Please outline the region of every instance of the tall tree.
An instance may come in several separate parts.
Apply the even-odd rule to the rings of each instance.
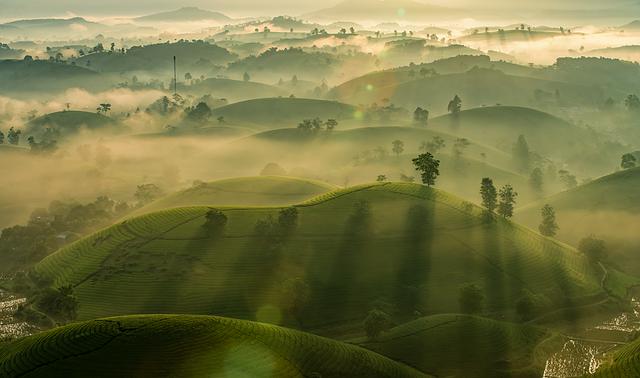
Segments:
[[[243,81],[248,82],[252,79],[251,78],[248,72],[244,72],[243,77]]]
[[[392,151],[398,156],[404,152],[404,142],[400,140],[396,140],[392,142]]]
[[[524,135],[519,135],[519,136],[513,148],[513,156],[517,169],[521,172],[528,172],[530,164],[530,157],[531,153],[528,144]]]
[[[494,212],[497,206],[497,190],[491,178],[483,178],[482,180],[480,192],[482,199],[482,206],[492,213]]]
[[[435,185],[435,182],[440,173],[439,170],[440,161],[435,159],[433,155],[429,152],[420,155],[416,158],[412,160],[416,170],[421,173],[421,178],[423,183],[429,187]]]
[[[458,95],[455,95],[453,99],[449,102],[448,107],[448,112],[454,115],[456,115],[461,112],[462,105],[462,101]]]
[[[543,191],[543,174],[542,170],[538,167],[537,167],[532,170],[532,171],[529,178],[529,183],[532,189],[538,194],[542,193]]]
[[[542,219],[541,223],[538,228],[542,235],[550,237],[554,237],[557,233],[559,227],[556,221],[556,216],[554,208],[547,203],[541,210]]]
[[[636,167],[637,160],[635,156],[631,153],[627,153],[622,156],[621,163],[621,168],[626,169],[628,169]]]
[[[502,216],[507,219],[513,217],[514,207],[518,194],[511,185],[505,185],[500,189],[499,194],[498,214]]]
[[[429,112],[429,111],[418,106],[414,112],[414,123],[420,126],[425,126],[428,124]]]

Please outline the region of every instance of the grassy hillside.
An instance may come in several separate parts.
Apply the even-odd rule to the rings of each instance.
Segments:
[[[640,168],[634,168],[618,172],[598,179],[574,189],[560,193],[528,205],[516,211],[516,220],[536,228],[540,221],[540,209],[547,203],[554,207],[559,225],[558,238],[565,241],[576,245],[580,239],[588,235],[593,234],[607,241],[609,252],[611,259],[627,272],[640,275],[640,265],[637,260],[637,250],[640,246],[637,235],[636,225],[637,215],[640,210],[640,194],[635,188],[640,187]]]
[[[584,175],[592,175],[609,171],[613,162],[617,162],[625,148],[609,142],[602,136],[592,131],[578,127],[550,114],[526,107],[504,106],[495,106],[464,110],[456,116],[450,115],[438,117],[430,121],[430,127],[436,130],[471,139],[496,148],[510,154],[520,134],[524,135],[531,150],[545,157],[550,157],[569,164],[571,170],[581,170]]]
[[[637,340],[628,344],[612,354],[610,360],[601,366],[592,376],[598,378],[620,378],[640,376],[640,340]]]
[[[352,106],[333,101],[295,98],[265,98],[245,101],[228,105],[214,110],[214,117],[223,116],[227,122],[276,127],[295,127],[304,119],[310,119],[318,117],[324,120],[331,118],[341,120],[354,118],[356,109]]]
[[[215,79],[208,79],[193,85],[185,86],[181,89],[187,93],[198,95],[202,95],[209,94],[215,98],[225,98],[231,102],[261,98],[283,96],[288,93],[279,88],[266,84],[227,79]]]
[[[374,302],[383,300],[397,307],[399,312],[412,314],[415,310],[432,313],[458,311],[458,289],[463,283],[475,283],[484,289],[487,310],[509,317],[524,288],[543,296],[556,306],[569,306],[601,292],[599,285],[602,274],[573,249],[508,222],[488,222],[479,209],[445,193],[414,184],[389,183],[356,187],[321,195],[298,206],[298,227],[285,233],[271,227],[270,216],[278,219],[278,208],[227,208],[223,210],[228,219],[224,234],[211,235],[203,226],[207,207],[182,208],[152,213],[117,224],[60,250],[38,264],[35,271],[53,280],[55,286],[72,285],[79,302],[79,319],[86,319],[125,314],[156,313],[212,314],[301,326],[308,330],[352,320],[359,325]],[[291,292],[292,283],[297,283],[306,290]],[[291,307],[292,298],[305,298],[297,306]]]
[[[187,206],[283,206],[296,204],[334,189],[331,185],[320,182],[290,177],[261,176],[259,177],[246,177],[221,180],[202,184],[167,196],[156,201],[141,209],[138,213],[148,212],[171,208]]]
[[[367,377],[422,377],[420,372],[358,347],[292,330],[257,323],[214,317],[152,315],[112,318],[74,324],[38,334],[18,341],[0,350],[0,375],[28,377],[152,377],[163,376],[196,377],[212,376],[295,377],[311,376],[334,377],[340,376]]]
[[[68,135],[79,131],[84,128],[90,130],[103,130],[108,131],[108,129],[117,126],[116,122],[112,119],[101,114],[82,111],[64,111],[47,114],[30,121],[27,125],[27,133],[30,135],[38,135],[43,133],[46,128],[51,128],[61,135]]]
[[[473,316],[444,314],[426,317],[401,325],[383,334],[375,341],[356,341],[359,345],[437,376],[480,377],[514,376],[525,377],[540,377],[545,367],[545,356],[537,355],[536,350],[541,343],[552,340],[552,334],[541,328],[498,321]]]
[[[435,114],[446,112],[448,103],[456,94],[462,98],[465,108],[499,104],[527,106],[557,106],[559,101],[555,96],[556,91],[560,92],[562,104],[589,106],[599,106],[605,99],[603,92],[597,88],[556,81],[550,81],[528,77],[509,75],[497,70],[479,68],[463,73],[440,75],[408,81],[383,83],[379,86],[359,85],[355,88],[343,86],[333,91],[334,98],[339,101],[355,104],[381,103],[386,98],[396,105],[412,109],[418,106],[425,107]]]
[[[465,42],[475,42],[497,44],[519,42],[533,42],[551,38],[564,36],[565,35],[558,32],[540,31],[516,30],[508,30],[500,32],[500,31],[486,33],[482,32],[476,33],[459,38],[460,41]]]
[[[135,46],[128,49],[126,53],[114,52],[105,52],[86,55],[75,60],[77,65],[101,72],[159,71],[172,71],[173,65],[172,56],[180,57],[179,63],[182,70],[189,70],[193,73],[200,72],[205,73],[208,69],[207,65],[222,65],[233,61],[237,56],[218,46],[201,41],[193,42],[181,41],[173,43],[162,43],[143,46]]]
[[[19,96],[25,93],[54,93],[61,92],[69,88],[75,87],[98,90],[107,88],[110,84],[103,79],[100,75],[90,70],[81,67],[46,61],[29,61],[5,60],[0,62],[0,89],[5,93],[9,93],[13,96]]]

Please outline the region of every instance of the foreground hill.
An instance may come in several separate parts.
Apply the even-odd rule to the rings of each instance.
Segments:
[[[80,131],[81,129],[109,131],[108,129],[116,126],[117,122],[110,118],[101,114],[81,111],[64,111],[47,114],[30,121],[27,125],[27,134],[38,136],[44,132],[46,128],[50,128],[60,135],[69,135]]]
[[[151,313],[177,313],[212,314],[302,326],[311,329],[352,320],[359,326],[374,302],[383,299],[398,307],[399,313],[428,312],[458,312],[458,288],[465,283],[475,283],[483,289],[489,311],[509,317],[525,288],[546,298],[553,306],[570,307],[574,303],[585,303],[602,294],[600,283],[602,272],[594,268],[575,250],[508,222],[487,220],[479,209],[448,194],[416,184],[367,185],[328,193],[297,206],[297,227],[276,226],[292,218],[283,216],[278,208],[223,208],[228,220],[224,233],[211,234],[204,225],[208,207],[181,208],[152,213],[125,221],[81,240],[47,257],[37,265],[36,271],[58,287],[71,284],[79,302],[78,319],[89,319],[113,315]]]
[[[317,376],[327,377],[348,376],[373,377],[421,377],[425,375],[413,369],[361,348],[300,332],[263,324],[215,317],[153,315],[112,318],[74,324],[38,334],[18,341],[0,350],[0,376],[43,377],[147,377],[166,376],[193,377],[216,376],[290,377]]]
[[[620,349],[612,354],[610,360],[606,361],[592,376],[598,378],[616,378],[635,377],[640,376],[640,340],[636,340],[624,346]]]
[[[336,188],[321,182],[289,177],[265,176],[258,177],[249,177],[235,178],[204,183],[162,198],[141,209],[138,213],[156,211],[171,208],[188,206],[284,206],[296,204]]]
[[[214,110],[214,117],[222,116],[227,122],[253,125],[283,127],[289,126],[294,127],[304,119],[320,118],[324,120],[332,118],[339,120],[354,118],[356,110],[353,106],[332,101],[296,98],[263,98],[231,104]]]
[[[497,321],[468,315],[444,314],[421,318],[394,328],[382,334],[377,340],[355,341],[360,345],[381,354],[437,376],[479,377],[516,376],[527,377],[541,376],[545,366],[544,357],[536,356],[536,350],[542,342],[550,342],[552,335],[544,329],[531,326]]]

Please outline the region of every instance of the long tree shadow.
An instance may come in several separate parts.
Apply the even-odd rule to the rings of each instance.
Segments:
[[[432,249],[435,225],[435,202],[429,200],[423,205],[415,205],[408,209],[405,220],[404,251],[397,256],[400,260],[394,287],[394,298],[400,311],[406,314],[410,314],[417,310],[422,313],[426,312],[426,307],[429,301],[429,294],[428,289],[431,276],[432,262]]]
[[[317,303],[323,304],[324,310],[319,311],[329,318],[342,318],[348,313],[348,309],[355,307],[364,300],[362,296],[356,289],[357,281],[358,262],[366,256],[367,248],[373,236],[373,226],[371,209],[369,203],[365,201],[359,201],[354,206],[346,222],[338,250],[333,259],[327,278],[322,284],[316,296]]]

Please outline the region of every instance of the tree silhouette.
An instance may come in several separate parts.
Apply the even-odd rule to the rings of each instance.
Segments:
[[[404,152],[404,142],[400,140],[396,140],[392,142],[392,151],[398,156]]]
[[[482,199],[482,206],[492,213],[494,212],[497,206],[497,191],[495,187],[491,178],[483,178],[482,180],[480,192]]]
[[[621,163],[621,168],[626,169],[628,169],[636,167],[637,160],[635,156],[631,153],[627,153],[622,156]]]
[[[458,95],[455,95],[453,99],[449,102],[448,107],[448,112],[454,115],[456,115],[460,113],[462,105],[462,101]]]
[[[557,233],[559,227],[556,221],[556,216],[554,208],[547,204],[541,209],[542,221],[538,228],[542,235],[550,237],[554,237]]]
[[[509,218],[513,217],[514,207],[518,194],[511,185],[505,185],[500,189],[499,194],[498,214],[505,218]]]
[[[421,174],[422,183],[430,187],[434,185],[436,180],[440,173],[439,170],[440,161],[435,159],[433,155],[429,152],[420,155],[416,158],[412,160],[416,170]]]

